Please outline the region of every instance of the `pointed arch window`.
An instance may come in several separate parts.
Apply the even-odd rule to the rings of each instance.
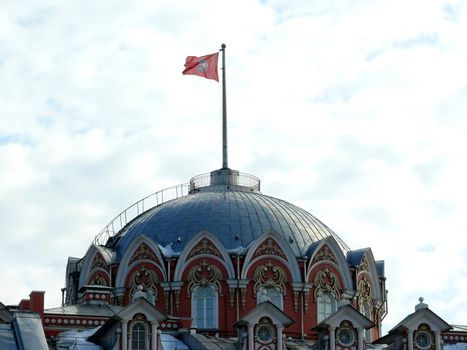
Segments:
[[[257,304],[267,300],[269,301],[280,309],[282,310],[283,308],[283,296],[281,292],[278,288],[271,286],[267,286],[269,287],[262,287],[258,290],[257,297]]]
[[[148,350],[147,331],[145,324],[141,322],[137,322],[135,323],[134,323],[131,329],[131,349],[134,350]]]
[[[317,301],[317,321],[318,323],[328,317],[335,312],[336,312],[337,308],[337,302],[336,298],[333,293],[326,292],[322,292],[318,294]]]
[[[199,329],[213,329],[217,328],[218,302],[218,293],[213,287],[209,286],[200,286],[193,291],[192,296],[192,312],[193,326]]]

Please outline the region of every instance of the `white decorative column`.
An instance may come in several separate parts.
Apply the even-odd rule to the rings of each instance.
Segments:
[[[434,331],[435,337],[435,350],[441,350],[441,335],[440,331]]]
[[[248,350],[254,350],[254,325],[250,324],[248,326]]]
[[[277,327],[276,325],[277,333],[277,350],[282,350],[283,348],[283,329],[284,327],[279,325]]]
[[[122,339],[122,350],[127,350],[128,340],[128,321],[124,320],[122,320],[122,331],[121,335]]]
[[[363,328],[357,328],[358,338],[358,350],[363,350],[364,348],[364,332]]]
[[[155,322],[153,323],[151,323],[151,334],[152,332],[151,341],[151,345],[152,343],[151,349],[153,350],[157,350],[158,346],[157,331],[157,323]]]
[[[407,332],[407,336],[408,350],[413,350],[413,338],[414,330],[412,329],[408,329]]]
[[[329,327],[329,340],[330,344],[329,349],[331,350],[335,350],[335,328],[333,327]]]

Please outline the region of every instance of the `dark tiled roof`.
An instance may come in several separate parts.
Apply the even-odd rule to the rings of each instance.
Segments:
[[[237,249],[241,247],[246,247],[254,240],[263,234],[269,232],[273,232],[284,238],[290,245],[296,256],[303,256],[312,243],[329,236],[334,236],[344,252],[349,250],[347,246],[334,232],[308,212],[288,202],[256,192],[233,190],[224,190],[220,191],[205,191],[193,194],[164,203],[140,215],[131,222],[117,235],[121,237],[116,243],[117,259],[119,260],[133,240],[142,233],[163,247],[171,243],[173,251],[180,252],[193,236],[200,232],[205,230],[215,235],[227,249]]]

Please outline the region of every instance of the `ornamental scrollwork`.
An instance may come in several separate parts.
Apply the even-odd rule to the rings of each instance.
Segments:
[[[360,263],[359,267],[359,271],[369,271],[368,263],[368,259],[367,259],[366,255],[364,255]]]
[[[93,274],[91,278],[89,280],[89,285],[90,285],[109,286],[108,277],[103,275],[99,272],[94,274]]]
[[[191,250],[191,251],[188,256],[188,258],[190,258],[194,256],[204,254],[213,255],[217,257],[222,258],[222,257],[219,251],[208,239],[204,238]]]
[[[359,280],[358,284],[357,289],[359,295],[358,302],[359,307],[360,307],[365,304],[367,304],[371,305],[372,299],[372,291],[370,282],[367,276],[364,276],[363,278]]]
[[[189,283],[187,292],[189,298],[195,287],[201,286],[212,285],[216,287],[220,297],[222,295],[221,282],[223,278],[222,272],[217,266],[210,264],[204,259],[201,263],[191,268],[188,274],[188,279]]]
[[[430,326],[428,324],[424,323],[423,323],[418,327],[418,331],[425,331],[430,332],[431,330]]]
[[[334,263],[337,263],[337,261],[335,257],[330,248],[326,245],[324,245],[317,253],[313,259],[313,263],[320,261],[330,261]]]
[[[331,293],[337,299],[339,299],[339,288],[338,284],[337,279],[333,273],[327,268],[327,267],[317,272],[313,280],[314,292],[314,297],[316,301],[318,297],[321,293]]]
[[[276,244],[272,238],[269,238],[259,246],[255,252],[252,258],[254,258],[263,255],[271,255],[278,256],[284,259],[284,260],[288,260],[287,259],[284,253],[280,247]]]
[[[345,328],[352,329],[353,327],[352,323],[349,321],[345,320],[340,323],[340,328]]]
[[[284,297],[286,293],[285,287],[287,280],[286,275],[284,271],[281,267],[273,265],[271,261],[269,261],[263,265],[261,265],[255,270],[254,275],[254,286],[253,290],[255,296],[260,289],[266,287],[277,287]]]
[[[130,279],[129,285],[130,291],[130,300],[135,292],[137,291],[138,286],[142,286],[145,291],[151,293],[156,302],[158,298],[157,285],[159,283],[159,279],[155,271],[146,268],[143,265],[140,269],[131,274]]]
[[[139,245],[139,246],[135,251],[132,256],[128,264],[129,267],[132,264],[137,261],[144,260],[151,260],[155,262],[158,262],[157,256],[154,252],[147,244],[143,243]]]
[[[97,253],[94,257],[94,258],[91,265],[91,270],[98,268],[106,269],[107,265],[103,257],[100,253]]]

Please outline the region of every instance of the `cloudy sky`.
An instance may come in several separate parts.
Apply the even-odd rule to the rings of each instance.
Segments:
[[[446,322],[467,324],[467,203],[467,115],[467,5],[460,1],[311,1],[214,1],[27,0],[2,0],[0,10],[0,302],[15,305],[32,290],[46,291],[46,307],[60,306],[67,257],[82,257],[97,232],[122,210],[143,197],[158,190],[188,181],[192,176],[222,167],[221,144],[220,85],[214,81],[181,74],[186,56],[215,53],[224,41],[227,46],[227,74],[229,133],[229,166],[262,179],[262,192],[298,204],[326,223],[353,249],[371,247],[377,259],[385,260],[390,311],[384,322],[386,331],[412,311],[420,295]]]

